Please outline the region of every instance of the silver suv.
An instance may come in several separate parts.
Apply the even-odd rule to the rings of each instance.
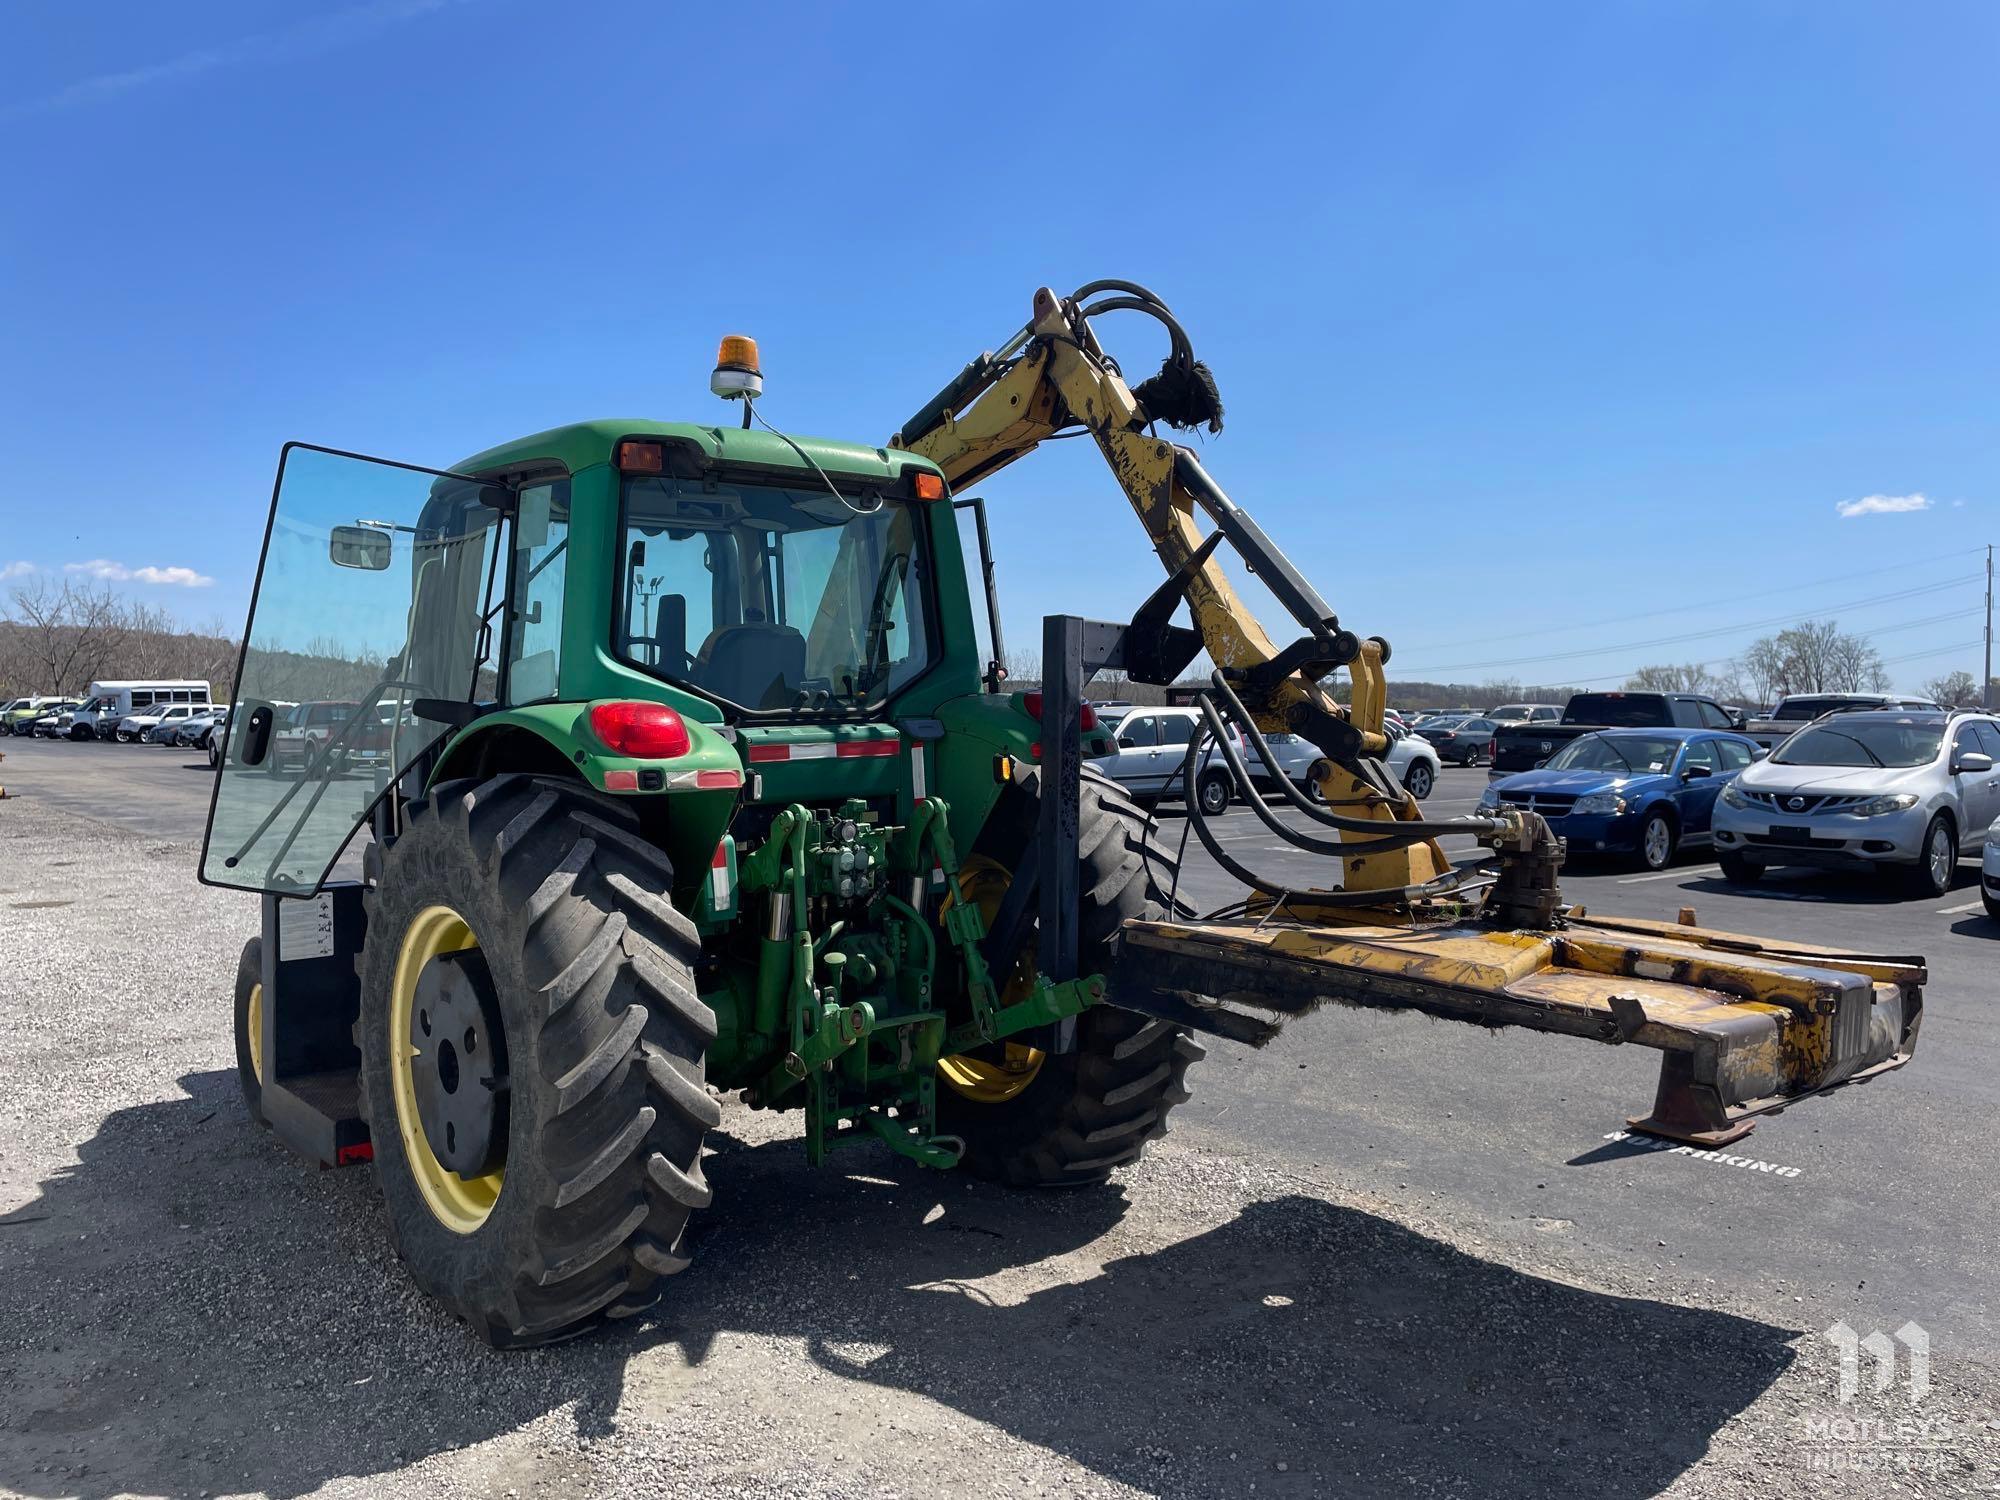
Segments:
[[[2000,718],[1974,713],[1858,711],[1823,718],[1787,738],[1770,757],[1753,765],[1722,791],[1713,815],[1714,838],[1723,875],[1733,883],[1753,882],[1772,865],[1845,869],[1892,866],[1903,871],[1918,894],[1941,895],[1950,888],[1960,856],[1977,853],[2000,810]]]

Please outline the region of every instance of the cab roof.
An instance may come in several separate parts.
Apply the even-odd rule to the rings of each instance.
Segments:
[[[653,438],[694,443],[713,461],[784,468],[804,468],[790,443],[769,431],[630,418],[602,418],[557,427],[487,449],[453,466],[453,473],[481,475],[526,470],[554,464],[571,473],[611,461],[615,444],[624,437]],[[936,465],[912,453],[886,447],[870,447],[797,434],[795,441],[822,469],[865,480],[894,481],[910,468],[937,473]]]

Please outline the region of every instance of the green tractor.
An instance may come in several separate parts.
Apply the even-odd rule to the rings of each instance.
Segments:
[[[284,450],[202,862],[204,881],[265,893],[263,935],[246,946],[237,981],[237,1061],[253,1116],[325,1164],[374,1161],[396,1246],[417,1282],[495,1345],[547,1342],[649,1305],[661,1277],[686,1265],[689,1216],[711,1205],[701,1148],[727,1090],[758,1108],[801,1111],[810,1162],[857,1140],[1020,1186],[1098,1183],[1161,1133],[1200,1048],[1177,1026],[1101,1005],[1106,946],[1125,918],[1165,914],[1174,870],[1139,807],[1101,777],[1079,782],[1076,975],[1038,974],[1032,914],[1018,900],[1004,948],[989,933],[1038,819],[1040,708],[982,659],[958,516],[937,467],[906,452],[691,424],[606,420],[559,428],[481,453],[447,474],[296,444]],[[286,704],[337,704],[336,721],[300,749]]]
[[[201,861],[204,881],[264,893],[262,934],[244,950],[235,997],[239,1071],[253,1116],[321,1163],[375,1162],[395,1242],[417,1281],[495,1345],[542,1343],[648,1306],[659,1278],[686,1265],[688,1218],[711,1204],[701,1148],[727,1090],[754,1108],[800,1111],[811,1164],[856,1141],[1017,1186],[1097,1184],[1163,1131],[1206,1034],[1256,1046],[1323,1003],[1387,1008],[1662,1052],[1654,1107],[1632,1127],[1707,1148],[1729,1144],[1765,1116],[1907,1065],[1921,1025],[1923,961],[1587,913],[1561,899],[1562,841],[1532,806],[1432,823],[1385,765],[1388,640],[1356,635],[1166,427],[1222,427],[1216,384],[1164,303],[1135,282],[1096,281],[1065,298],[1039,288],[1026,326],[967,366],[880,448],[753,430],[761,378],[748,340],[726,339],[710,389],[744,404],[742,427],[604,420],[544,431],[439,472],[298,444],[284,450]],[[1168,574],[1127,624],[1046,619],[1040,694],[1006,692],[983,508],[961,491],[1057,436],[1092,438]],[[1185,787],[1215,753],[1269,837],[1328,859],[1337,888],[1250,867],[1191,799],[1186,828],[1247,897],[1196,921],[1177,903],[1177,869],[1141,807],[1084,762],[1114,746],[1081,699],[1093,672],[1114,665],[1140,683],[1173,684],[1205,650],[1213,667],[1176,772]],[[1158,374],[1129,387],[1092,325],[1111,313],[1151,316],[1172,346]],[[1281,776],[1269,805],[1246,757],[1272,767],[1274,731],[1311,741],[1313,798]],[[1225,541],[1300,632],[1283,644],[1252,617],[1222,566]],[[1469,836],[1492,857],[1454,863],[1438,841]],[[967,533],[979,566],[989,649],[980,646]]]

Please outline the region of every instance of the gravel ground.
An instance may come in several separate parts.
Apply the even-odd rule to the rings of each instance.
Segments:
[[[190,845],[144,841],[56,808],[18,799],[0,808],[0,1492],[12,1495],[692,1496],[1163,1495],[1943,1495],[2000,1491],[2000,1381],[1985,1363],[1939,1358],[1921,1404],[1903,1386],[1839,1403],[1835,1351],[1816,1329],[1658,1264],[1567,1258],[1562,1227],[1524,1200],[1512,1218],[1548,1232],[1522,1240],[1473,1218],[1448,1223],[1343,1182],[1337,1165],[1306,1176],[1170,1139],[1104,1191],[1016,1196],[860,1149],[836,1171],[809,1172],[788,1124],[730,1106],[708,1168],[719,1206],[702,1220],[696,1259],[649,1321],[550,1350],[491,1354],[412,1290],[389,1252],[368,1170],[318,1173],[246,1121],[229,1044],[229,985],[256,903],[194,884]]]

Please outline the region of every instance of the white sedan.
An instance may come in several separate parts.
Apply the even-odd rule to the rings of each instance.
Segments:
[[[1118,738],[1115,752],[1092,760],[1093,765],[1143,798],[1180,794],[1177,780],[1199,712],[1184,707],[1143,707],[1102,714]],[[1407,733],[1393,739],[1384,764],[1419,801],[1434,789],[1441,762],[1437,751],[1419,735]],[[1321,752],[1311,742],[1296,734],[1280,733],[1265,736],[1281,773],[1312,797],[1320,795],[1307,773]],[[1236,790],[1222,754],[1212,745],[1205,750],[1197,787],[1202,812],[1212,815],[1224,812]],[[1270,783],[1254,748],[1242,742],[1239,748],[1255,782]]]

